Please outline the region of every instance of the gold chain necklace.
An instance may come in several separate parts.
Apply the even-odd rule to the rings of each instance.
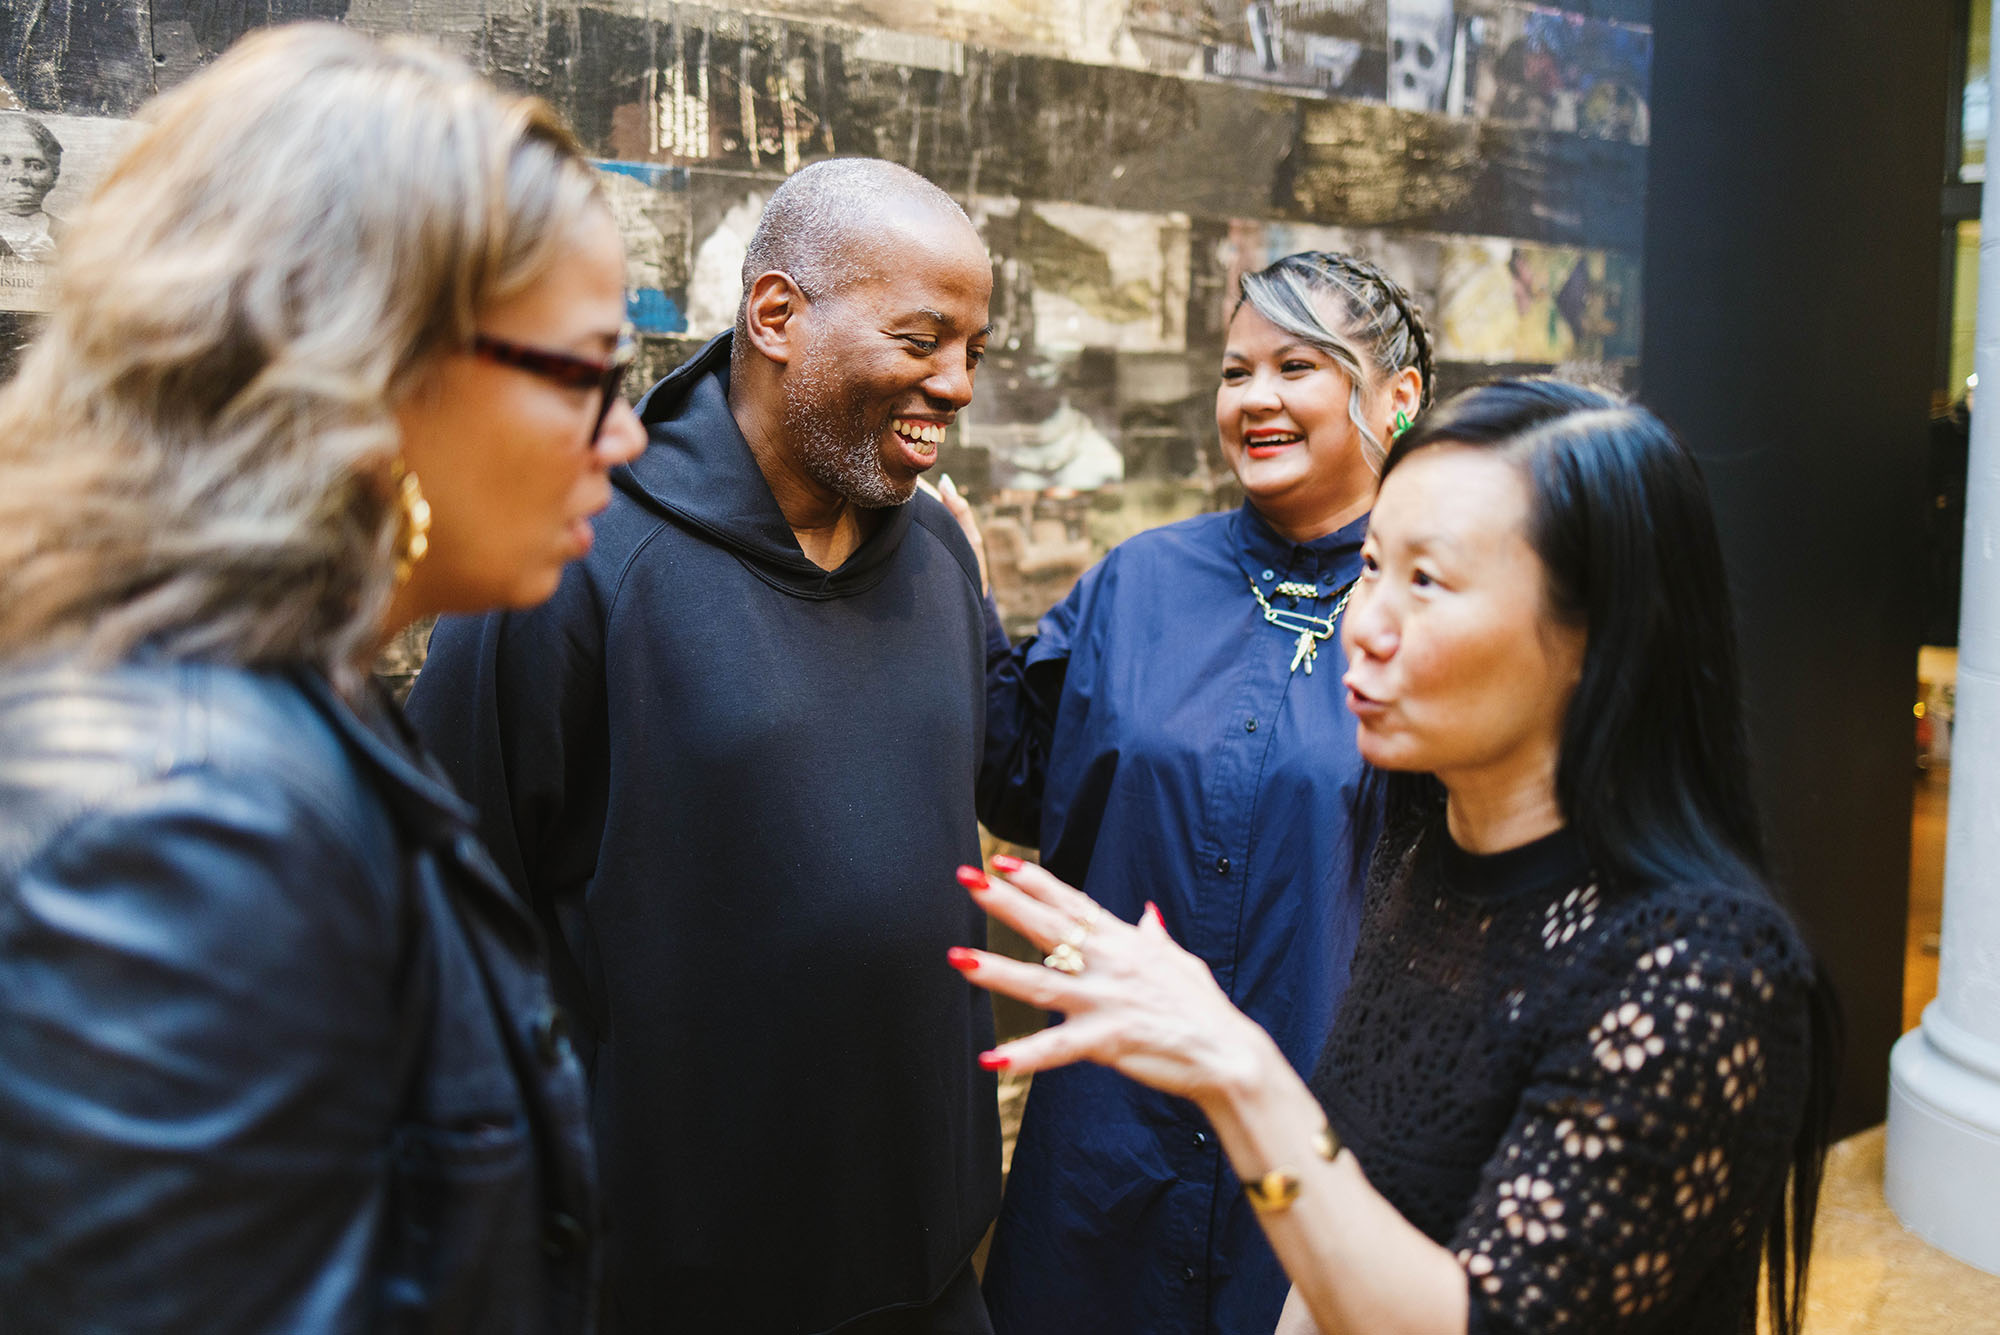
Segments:
[[[1267,601],[1253,576],[1250,580],[1251,591],[1267,622],[1289,633],[1296,633],[1299,639],[1288,672],[1295,672],[1303,661],[1308,676],[1312,673],[1318,645],[1333,635],[1354,586],[1352,581],[1340,590],[1339,598],[1330,615],[1322,619],[1296,610],[1275,608]],[[1323,595],[1316,584],[1303,584],[1288,581],[1277,585],[1274,591],[1282,596],[1317,599]]]

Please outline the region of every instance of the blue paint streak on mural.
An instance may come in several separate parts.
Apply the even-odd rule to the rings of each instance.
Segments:
[[[601,170],[627,176],[654,188],[675,191],[684,191],[689,183],[686,167],[614,160],[594,160],[594,165]]]
[[[643,288],[631,291],[627,298],[627,318],[640,332],[661,334],[686,332],[687,327],[686,317],[674,298],[659,289]]]

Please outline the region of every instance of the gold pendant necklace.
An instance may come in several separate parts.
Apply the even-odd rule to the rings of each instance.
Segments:
[[[1297,645],[1288,672],[1295,672],[1303,661],[1308,676],[1312,673],[1318,645],[1333,635],[1353,587],[1353,581],[1341,589],[1338,600],[1329,616],[1321,618],[1295,610],[1274,608],[1266,599],[1253,576],[1250,580],[1251,591],[1267,622],[1287,632],[1298,634]],[[1282,596],[1317,599],[1322,596],[1318,586],[1287,581],[1276,586],[1275,592]]]

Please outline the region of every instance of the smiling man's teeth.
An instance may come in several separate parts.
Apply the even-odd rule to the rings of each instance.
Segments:
[[[905,438],[915,442],[933,445],[941,443],[946,433],[946,427],[940,424],[918,422],[905,419],[897,419],[892,425],[892,429]]]

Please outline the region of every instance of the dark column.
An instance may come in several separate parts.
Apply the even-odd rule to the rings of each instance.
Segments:
[[[1753,749],[1781,885],[1840,984],[1850,1036],[1836,1131],[1843,1134],[1882,1119],[1889,1049],[1900,1030],[1913,760],[1913,713],[1927,413],[1933,381],[1938,312],[1937,233],[1948,79],[1948,0],[1883,6],[1878,0],[1671,0],[1658,6],[1646,253],[1643,399],[1676,427],[1703,458],[1716,499],[1743,638]]]

